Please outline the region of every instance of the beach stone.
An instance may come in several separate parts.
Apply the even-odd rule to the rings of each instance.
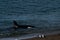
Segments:
[[[42,36],[41,34],[42,38],[46,37],[42,34]]]
[[[41,38],[41,35],[38,36]]]

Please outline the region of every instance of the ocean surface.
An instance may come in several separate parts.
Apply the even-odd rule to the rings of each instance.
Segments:
[[[29,29],[22,29],[19,31],[25,32],[29,32],[30,31],[32,33],[38,33],[43,32],[47,31],[45,32],[51,31],[51,32],[55,31],[59,31],[60,29],[60,0],[0,0],[0,30],[1,32],[5,32],[6,34],[6,31],[9,31],[5,29],[8,28],[13,27],[13,20],[16,20],[18,24],[23,25],[32,25],[36,27],[37,28]]]

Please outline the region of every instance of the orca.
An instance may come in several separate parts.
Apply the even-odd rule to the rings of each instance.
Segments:
[[[13,28],[16,29],[22,28],[25,29],[30,28],[34,28],[34,26],[30,25],[21,25],[17,24],[17,23],[14,19],[13,24]]]

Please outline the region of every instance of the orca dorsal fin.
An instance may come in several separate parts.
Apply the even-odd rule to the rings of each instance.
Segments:
[[[14,20],[13,19],[13,24],[16,25],[18,25],[16,21]]]
[[[14,19],[13,21],[13,27],[18,28],[18,24],[17,23]]]

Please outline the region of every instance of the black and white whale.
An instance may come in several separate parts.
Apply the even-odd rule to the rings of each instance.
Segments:
[[[14,19],[13,24],[13,28],[16,29],[22,28],[25,29],[30,28],[34,28],[34,26],[30,25],[19,25]]]

